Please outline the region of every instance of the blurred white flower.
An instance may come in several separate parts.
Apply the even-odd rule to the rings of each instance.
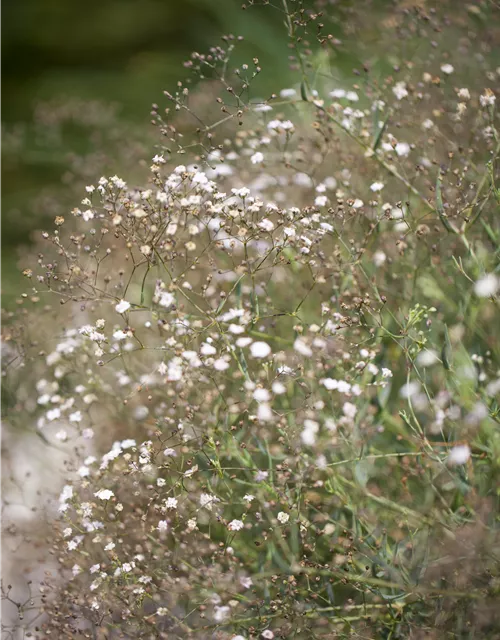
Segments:
[[[470,458],[471,454],[470,449],[468,445],[457,445],[450,450],[448,456],[447,462],[451,466],[463,465],[467,463]]]
[[[258,341],[251,344],[250,348],[250,352],[253,358],[264,358],[270,355],[271,351],[271,347],[266,343],[261,341]]]
[[[449,75],[453,73],[454,72],[454,68],[451,64],[447,63],[441,65],[441,71],[447,75]]]
[[[129,302],[125,300],[121,300],[115,307],[116,311],[121,314],[124,313],[129,310],[131,306]]]
[[[490,297],[495,295],[500,285],[500,280],[495,274],[491,273],[483,276],[475,282],[474,289],[475,294],[479,297]]]
[[[244,526],[244,523],[240,520],[236,520],[236,519],[231,521],[228,525],[228,529],[231,531],[237,531],[241,530]]]
[[[102,489],[94,493],[94,496],[101,500],[105,501],[110,499],[110,498],[114,496],[114,495],[113,491],[106,489]]]

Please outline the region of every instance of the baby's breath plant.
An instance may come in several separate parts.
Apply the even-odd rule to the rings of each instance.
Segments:
[[[98,452],[82,459],[59,497],[60,524],[53,548],[60,567],[59,581],[45,584],[45,618],[37,637],[142,638],[494,638],[500,629],[494,601],[500,585],[498,523],[500,353],[498,313],[500,284],[497,87],[500,73],[489,45],[498,33],[498,15],[487,2],[450,11],[394,6],[381,23],[387,34],[379,50],[387,56],[340,82],[331,70],[350,45],[329,34],[330,20],[340,16],[330,7],[307,9],[300,1],[268,3],[284,17],[297,82],[264,99],[252,96],[252,83],[263,70],[256,58],[234,69],[231,56],[238,39],[230,35],[207,54],[195,53],[185,67],[209,80],[202,99],[213,104],[198,113],[196,92],[187,81],[165,95],[168,106],[153,105],[152,118],[160,137],[145,185],[128,184],[127,176],[96,176],[80,205],[42,234],[47,246],[24,272],[30,283],[20,317],[12,319],[8,342],[37,373],[38,431],[62,428],[77,447],[94,435]],[[365,24],[375,17],[368,2],[346,24]]]

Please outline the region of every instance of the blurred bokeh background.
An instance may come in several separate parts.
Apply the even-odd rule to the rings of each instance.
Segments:
[[[28,245],[33,231],[40,228],[50,214],[52,198],[54,210],[66,205],[63,189],[71,180],[76,157],[87,157],[106,141],[106,136],[129,134],[131,140],[145,140],[152,134],[148,115],[152,102],[162,103],[164,89],[172,89],[186,74],[183,64],[193,50],[204,51],[220,42],[221,34],[243,35],[245,40],[238,48],[235,61],[258,56],[267,69],[264,82],[270,87],[274,78],[287,79],[285,34],[279,13],[256,7],[242,12],[240,0],[92,0],[80,4],[63,0],[8,0],[3,3],[2,74],[3,91],[2,198],[2,289],[6,303],[20,286],[17,264],[20,247]],[[96,172],[104,165],[101,158],[95,162]],[[120,134],[115,127],[119,121]]]
[[[63,215],[79,204],[77,193],[85,176],[91,182],[109,168],[114,173],[131,166],[126,157],[142,143],[147,159],[156,135],[148,119],[151,103],[165,104],[163,89],[174,90],[177,81],[190,74],[182,65],[194,51],[206,52],[212,46],[220,44],[223,34],[243,36],[232,59],[234,66],[258,56],[263,72],[254,84],[253,95],[265,96],[288,85],[292,76],[288,66],[287,36],[281,12],[261,1],[243,11],[241,0],[88,0],[84,3],[60,0],[6,0],[2,7],[2,290],[4,306],[12,304],[24,285],[19,267],[20,251],[29,244],[35,230],[39,230],[57,215]],[[349,31],[347,16],[354,5],[351,0],[304,0],[304,6],[325,6],[329,16],[329,32],[339,37]],[[335,57],[339,72],[352,70],[358,61],[357,46],[338,51]],[[372,50],[376,51],[379,34],[376,26],[372,34],[363,33],[363,45],[372,37]],[[386,0],[374,0],[368,5],[383,9]]]

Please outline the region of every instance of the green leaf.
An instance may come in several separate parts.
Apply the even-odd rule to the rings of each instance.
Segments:
[[[442,197],[441,182],[441,176],[438,172],[436,183],[436,205],[438,214],[441,221],[444,226],[448,232],[454,232],[454,230],[447,218],[444,208]]]
[[[452,347],[447,325],[445,325],[444,337],[444,341],[443,346],[441,352],[441,357],[443,365],[446,370],[451,370]]]
[[[367,459],[364,459],[357,463],[354,469],[354,474],[357,481],[362,488],[365,488],[369,479],[370,479],[373,468],[373,462]]]
[[[387,116],[380,127],[378,127],[378,121],[376,122],[376,126],[379,129],[375,128],[376,133],[374,139],[372,146],[372,151],[376,151],[379,146],[388,124],[389,116]],[[378,107],[375,112],[378,117]]]
[[[302,100],[308,102],[309,100],[307,92],[306,82],[303,80],[301,83],[300,88],[300,92]]]

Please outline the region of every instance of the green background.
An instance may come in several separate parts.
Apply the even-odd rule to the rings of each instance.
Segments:
[[[164,105],[163,89],[175,89],[175,83],[190,73],[182,66],[193,51],[206,52],[210,46],[221,44],[221,34],[244,35],[244,42],[237,47],[233,65],[258,57],[263,68],[257,90],[270,91],[285,87],[288,74],[286,31],[283,27],[281,14],[269,7],[256,6],[243,11],[239,0],[89,0],[83,3],[64,0],[12,0],[3,3],[2,74],[2,109],[3,131],[2,160],[2,290],[7,300],[21,287],[17,264],[19,248],[28,244],[33,232],[47,222],[47,193],[60,205],[65,202],[65,174],[68,170],[68,154],[89,154],[96,142],[83,127],[67,126],[56,134],[40,120],[34,123],[34,113],[40,103],[55,100],[59,106],[66,100],[97,100],[116,105],[119,121],[138,137],[146,140],[151,129],[149,114],[152,102]]]

